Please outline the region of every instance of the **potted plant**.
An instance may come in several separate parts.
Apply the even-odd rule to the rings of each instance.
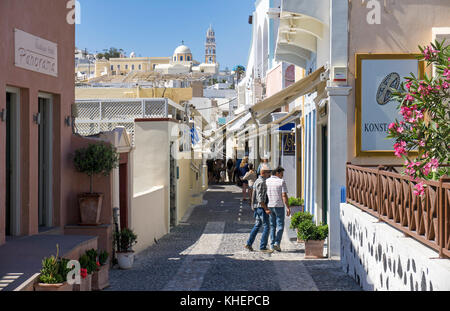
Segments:
[[[104,251],[97,253],[94,249],[97,259],[96,263],[97,267],[93,274],[92,279],[92,290],[97,291],[102,290],[107,287],[109,286],[109,265],[108,260],[109,256],[108,252]]]
[[[304,243],[304,240],[300,239],[298,230],[300,223],[301,223],[306,220],[311,220],[312,222],[313,217],[310,213],[301,211],[296,213],[291,216],[291,222],[290,227],[291,229],[295,229],[297,233],[297,242],[300,243]]]
[[[304,210],[304,201],[302,198],[290,197],[288,201],[291,208],[291,213],[294,214],[298,212],[303,212]]]
[[[88,175],[90,179],[90,192],[88,193],[79,194],[78,198],[81,217],[81,224],[86,225],[98,225],[100,220],[102,202],[103,200],[103,194],[93,192],[93,179],[94,175],[102,174],[107,177],[113,169],[118,167],[119,156],[112,144],[100,143],[98,144],[91,144],[86,148],[82,148],[75,151],[74,161],[74,165],[77,171]]]
[[[47,257],[42,260],[42,268],[40,272],[39,278],[39,282],[34,285],[34,291],[72,291],[74,286],[67,282],[67,275],[72,270],[66,267],[69,261],[68,259],[58,257],[59,249],[57,244],[57,252],[56,256]]]
[[[74,287],[74,291],[91,291],[92,289],[92,275],[97,268],[97,262],[95,257],[92,257],[92,254],[88,251],[79,258],[80,268],[81,284],[76,284]],[[96,251],[94,250],[94,251],[96,255]]]
[[[131,230],[127,228],[120,231],[114,233],[114,238],[117,248],[117,258],[120,269],[131,269],[133,265],[134,259],[134,252],[132,249],[133,245],[137,243],[137,235]]]
[[[303,221],[298,224],[298,236],[300,239],[305,241],[305,259],[313,259],[324,258],[323,254],[324,242],[328,235],[328,225],[322,225],[317,226],[313,221],[311,216],[306,217]]]

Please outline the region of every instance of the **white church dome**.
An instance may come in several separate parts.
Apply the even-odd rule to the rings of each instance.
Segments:
[[[182,46],[177,47],[174,53],[174,55],[181,54],[192,54],[190,48],[184,45],[180,45]]]

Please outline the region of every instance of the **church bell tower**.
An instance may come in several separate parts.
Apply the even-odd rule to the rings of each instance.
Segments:
[[[205,63],[210,64],[215,64],[216,62],[216,48],[215,33],[211,25],[210,24],[209,30],[208,28],[205,46]]]

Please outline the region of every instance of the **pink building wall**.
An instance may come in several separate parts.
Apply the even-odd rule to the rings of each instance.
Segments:
[[[33,120],[33,115],[38,112],[38,92],[54,94],[53,116],[53,226],[62,228],[67,224],[77,224],[80,219],[76,198],[77,193],[86,191],[88,187],[87,177],[74,171],[71,156],[75,148],[87,143],[72,134],[72,127],[65,125],[64,119],[71,114],[71,106],[74,102],[74,72],[75,26],[68,23],[66,19],[70,9],[66,8],[67,0],[0,0],[0,7],[0,95],[0,111],[6,108],[6,85],[21,89],[21,162],[21,236],[38,234],[38,126]],[[14,32],[15,28],[58,44],[58,77],[51,76],[19,68],[14,65],[15,53],[15,45]],[[6,122],[0,122],[0,245],[5,242],[5,164]],[[110,178],[100,177],[96,182],[96,190],[110,194],[111,184]],[[110,223],[111,213],[109,208],[103,208],[102,221]],[[112,206],[110,197],[104,201],[104,206]]]

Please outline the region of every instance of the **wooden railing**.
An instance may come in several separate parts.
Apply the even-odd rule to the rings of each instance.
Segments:
[[[348,163],[346,172],[347,202],[355,206],[385,222],[420,242],[438,251],[441,258],[450,258],[450,217],[449,213],[450,199],[450,177],[443,177],[438,181],[423,181],[426,186],[425,193],[421,196],[414,195],[416,182],[412,181],[410,177],[398,173],[397,168],[402,167],[393,165],[378,166],[359,166]]]

